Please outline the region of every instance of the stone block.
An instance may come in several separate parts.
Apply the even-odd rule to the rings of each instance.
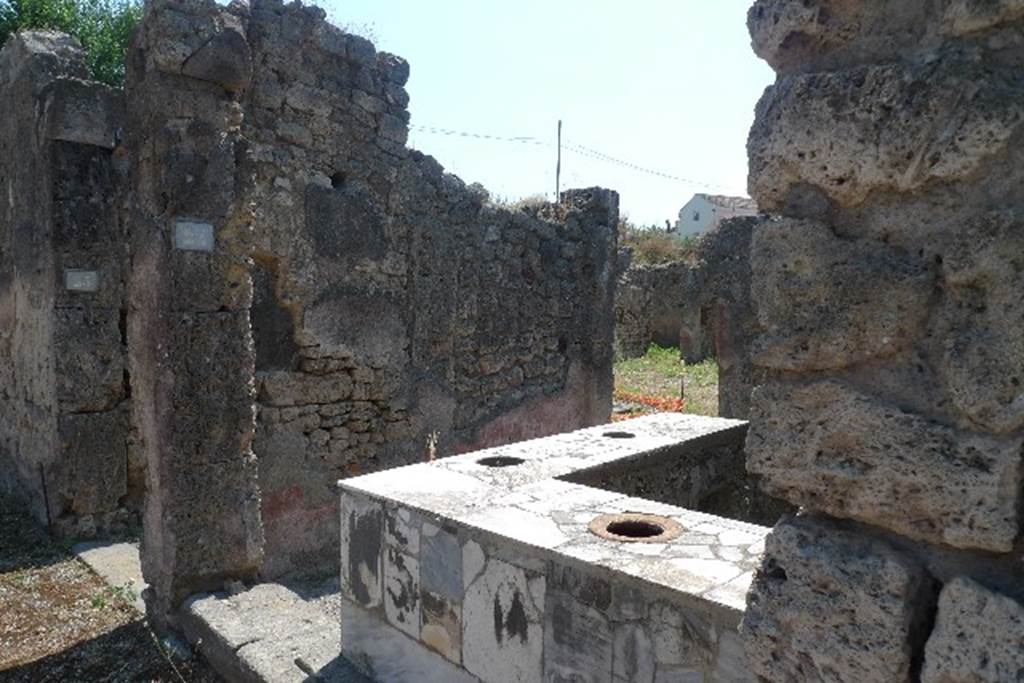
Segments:
[[[531,576],[524,570],[497,559],[489,558],[480,573],[467,588],[463,608],[463,664],[468,671],[486,681],[514,681],[526,683],[541,681],[544,643],[545,579],[541,576]]]
[[[988,2],[978,2],[974,0],[953,0],[946,7],[942,19],[944,32],[954,35],[965,35],[978,32],[1020,20],[1024,17],[1024,0],[992,0]]]
[[[168,304],[172,310],[214,312],[246,310],[252,303],[252,283],[246,264],[219,251],[216,246],[213,253],[203,251],[172,248],[168,255],[169,267],[167,289]],[[173,231],[173,224],[169,231]]]
[[[383,504],[350,494],[342,496],[341,513],[341,585],[343,594],[356,603],[367,608],[378,607],[382,602],[383,578],[382,555],[383,533]]]
[[[993,591],[965,577],[959,577],[946,584],[939,596],[939,605],[935,625],[926,645],[923,669],[921,677],[922,683],[995,683],[1018,680],[1024,675],[1024,604]]]
[[[759,104],[749,140],[749,191],[763,211],[783,211],[793,189],[808,185],[821,189],[833,203],[843,208],[860,204],[872,193],[917,191],[930,184],[968,179],[1006,150],[1010,140],[1024,123],[1024,86],[1015,79],[1016,69],[984,65],[949,52],[932,61],[859,66],[845,70],[790,76],[767,89]]]
[[[276,371],[262,374],[260,380],[260,400],[268,406],[296,406],[337,403],[351,398],[353,386],[352,377],[347,373],[341,372],[328,375],[312,375],[300,372]]]
[[[342,654],[370,676],[372,680],[399,683],[480,683],[479,679],[434,652],[424,648],[418,643],[393,629],[387,628],[380,617],[343,598],[341,609]]]
[[[55,374],[58,405],[63,412],[95,412],[109,410],[125,399],[127,394],[125,361],[120,328],[119,311],[108,309],[59,309],[54,312],[54,340]]]
[[[420,558],[420,542],[422,521],[417,514],[404,507],[395,505],[388,505],[385,510],[384,543],[413,557]],[[421,561],[421,575],[422,568],[425,563]]]
[[[614,632],[614,665],[613,674],[616,681],[626,681],[638,683],[654,683],[655,665],[653,645],[643,623],[626,623],[616,625]]]
[[[117,508],[120,500],[127,492],[127,436],[128,428],[126,416],[121,410],[63,415],[58,418],[59,458],[56,468],[59,473],[57,489],[61,508],[64,512],[82,515],[111,511]]]
[[[835,381],[823,381],[804,386],[776,384],[759,387],[754,393],[754,409],[746,446],[748,471],[760,476],[767,492],[808,508],[881,526],[917,539],[964,548],[1010,551],[1019,530],[1019,510],[1022,463],[1020,438],[998,439],[982,434],[959,431],[906,412]]]
[[[802,371],[840,368],[887,356],[912,346],[925,326],[930,307],[933,276],[920,258],[877,242],[845,240],[836,237],[827,226],[813,221],[785,219],[765,224],[755,231],[751,245],[752,293],[761,329],[751,353],[756,364],[776,369]]]
[[[768,537],[764,558],[750,591],[747,608],[740,629],[749,664],[754,674],[771,681],[909,681],[917,646],[915,639],[929,610],[930,579],[915,561],[881,542],[844,530],[823,518],[800,517],[783,520]]]
[[[240,27],[229,26],[218,32],[187,58],[180,69],[183,75],[216,84],[231,92],[242,92],[248,85],[252,75],[252,59],[250,49],[244,33]]]
[[[389,623],[396,628],[414,638],[419,638],[421,626],[421,615],[419,563],[416,559],[393,548],[386,548],[382,550],[383,564],[383,590],[384,612]]]
[[[544,647],[544,681],[563,683],[596,683],[610,680],[612,675],[613,647],[613,638],[610,624],[605,614],[574,599],[565,593],[549,590],[545,598]]]
[[[941,270],[946,286],[933,328],[942,339],[942,352],[938,373],[954,405],[981,429],[1001,434],[1014,432],[1024,426],[1024,352],[1024,300],[1019,293],[1024,290],[1024,269],[1018,256],[1024,252],[1024,216],[1015,211],[975,215],[959,230],[945,250]]]
[[[46,129],[51,139],[110,149],[114,148],[118,142],[117,137],[124,122],[124,109],[123,94],[113,88],[98,83],[72,79],[61,78],[56,80],[48,86],[45,96]]]
[[[456,664],[460,664],[462,656],[462,608],[460,603],[422,588],[421,594],[422,626],[419,639],[424,645]]]
[[[462,550],[456,534],[426,522],[422,527],[420,560],[421,576],[421,584],[424,589],[453,602],[461,602],[463,595]]]

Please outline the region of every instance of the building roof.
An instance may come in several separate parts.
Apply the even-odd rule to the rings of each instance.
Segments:
[[[744,211],[757,212],[758,208],[756,203],[753,199],[746,197],[742,197],[719,195],[712,195],[701,193],[694,195],[701,197],[709,202],[723,208],[727,208],[734,211]]]

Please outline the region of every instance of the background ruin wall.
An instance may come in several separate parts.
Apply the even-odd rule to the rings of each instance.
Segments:
[[[835,1],[758,0],[748,15],[755,50],[779,75],[760,101],[749,140],[750,192],[761,208],[780,215],[755,227],[750,248],[753,301],[759,327],[750,354],[764,375],[753,395],[746,464],[771,493],[803,507],[803,513],[776,526],[750,593],[742,630],[751,667],[766,680],[905,681],[1018,681],[1024,668],[1024,550],[1022,542],[1022,445],[1024,441],[1024,109],[1024,4],[1016,0],[862,3]]]
[[[338,524],[334,483],[338,478],[438,456],[604,422],[610,413],[616,194],[598,189],[564,192],[561,203],[521,212],[493,206],[479,186],[468,187],[429,157],[407,148],[407,63],[327,24],[320,9],[267,1],[223,8],[211,2],[150,2],[135,41],[128,73],[129,145],[133,156],[131,357],[136,414],[150,464],[144,566],[170,605],[227,577],[331,569],[337,564]],[[206,229],[214,236],[212,252],[174,248],[175,231]]]
[[[0,488],[23,499],[35,518],[61,535],[86,536],[123,530],[132,520],[141,495],[140,467],[129,433],[129,389],[126,375],[123,282],[127,251],[115,206],[123,170],[113,153],[124,110],[120,92],[88,80],[84,54],[75,42],[61,34],[36,30],[11,38],[0,53],[0,398]]]

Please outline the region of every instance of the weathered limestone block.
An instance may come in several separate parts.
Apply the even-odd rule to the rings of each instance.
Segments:
[[[830,2],[826,0],[817,0],[813,2],[794,2],[790,0],[756,0],[748,12],[747,25],[752,38],[752,50],[778,71],[798,66],[816,54],[846,43],[856,34],[857,2]]]
[[[314,375],[298,372],[275,371],[262,374],[260,381],[260,399],[268,405],[277,406],[290,406],[316,404],[328,404],[346,400],[352,397],[353,384],[351,376],[347,373],[333,373],[329,375]]]
[[[55,370],[57,402],[61,410],[68,412],[92,412],[110,410],[126,397],[125,366],[119,322],[119,310],[81,308],[83,309],[59,309],[54,312]]]
[[[97,83],[61,77],[48,86],[43,106],[45,111],[46,121],[45,125],[50,139],[95,146],[111,149],[116,146],[118,131],[124,121],[124,100],[121,92]]]
[[[825,519],[798,517],[781,521],[767,539],[763,562],[750,589],[746,611],[739,630],[752,672],[770,681],[883,681],[890,682],[909,681],[920,627],[928,611],[930,579],[915,561],[885,544],[845,530]]]
[[[82,515],[101,513],[117,510],[120,500],[127,492],[126,476],[127,458],[125,437],[126,417],[123,412],[111,410],[102,412],[62,415],[59,419],[60,459],[56,466],[59,473],[57,484],[59,507],[55,512]]]
[[[927,642],[921,679],[923,683],[996,683],[1019,680],[1024,673],[1024,605],[1006,596],[996,593],[965,577],[959,577],[948,583],[941,592],[935,626]]]
[[[748,471],[761,476],[766,491],[808,508],[881,526],[914,538],[960,547],[1009,552],[1019,531],[1022,462],[1020,438],[1004,439],[955,430],[885,404],[835,381],[821,381],[805,386],[772,384],[754,390],[752,417],[746,445]]]
[[[951,397],[953,404],[981,428],[998,433],[1007,433],[1024,427],[1024,301],[1021,295],[1024,287],[1024,217],[1014,213],[980,215],[959,232],[946,252],[942,267],[946,288],[937,326],[944,343],[939,373]]]
[[[4,54],[4,71],[9,81],[13,82],[20,78],[34,78],[33,88],[43,88],[57,75],[82,79],[88,79],[88,67],[80,43],[69,35],[51,30],[32,30],[18,33],[2,46]]]
[[[839,207],[858,205],[872,192],[917,191],[930,182],[962,180],[977,172],[988,160],[1001,153],[1024,122],[1024,86],[1016,77],[1016,69],[998,68],[948,53],[930,62],[858,66],[840,71],[796,75],[779,80],[760,100],[748,143],[750,192],[764,211],[783,211],[794,188],[806,185],[818,187]]]
[[[889,356],[913,344],[927,319],[933,278],[921,259],[880,243],[844,240],[835,236],[827,226],[813,221],[785,219],[765,224],[754,232],[751,248],[752,283],[751,290],[762,331],[752,351],[755,363],[775,369],[802,371],[847,367],[872,358]]]
[[[250,81],[252,71],[251,54],[241,19],[227,11],[219,11],[207,4],[188,0],[162,0],[147,4],[147,15],[144,23],[159,39],[153,41],[151,50],[154,64],[164,71],[214,83],[231,92],[243,91]]]

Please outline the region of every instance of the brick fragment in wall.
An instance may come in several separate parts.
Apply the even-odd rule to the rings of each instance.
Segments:
[[[885,544],[842,529],[824,518],[804,516],[782,520],[767,538],[763,559],[750,590],[740,632],[751,671],[764,679],[775,681],[910,681],[919,635],[933,598],[930,579],[919,563]]]
[[[750,168],[749,191],[763,211],[783,211],[793,190],[806,185],[820,188],[834,205],[848,207],[859,204],[876,192],[911,192],[923,189],[927,184],[968,179],[1001,154],[1024,122],[1024,88],[1015,77],[1015,69],[984,64],[950,51],[927,63],[895,63],[851,67],[845,70],[788,76],[767,89],[759,104],[748,144]]]
[[[958,577],[945,585],[940,594],[936,621],[926,645],[921,679],[923,683],[995,683],[1018,680],[1024,672],[1024,604],[993,591],[966,577]]]
[[[751,352],[756,364],[779,370],[806,371],[843,368],[877,358],[885,358],[914,345],[925,326],[933,295],[933,274],[921,258],[877,242],[841,240],[825,225],[814,221],[783,219],[765,223],[754,233],[751,245],[751,290],[760,328]]]
[[[1020,437],[999,439],[986,434],[959,431],[903,410],[835,381],[818,381],[807,385],[771,384],[756,388],[746,447],[748,471],[761,477],[766,492],[810,509],[874,524],[917,539],[959,547],[1009,552],[1020,528],[1019,511],[1023,445]]]

